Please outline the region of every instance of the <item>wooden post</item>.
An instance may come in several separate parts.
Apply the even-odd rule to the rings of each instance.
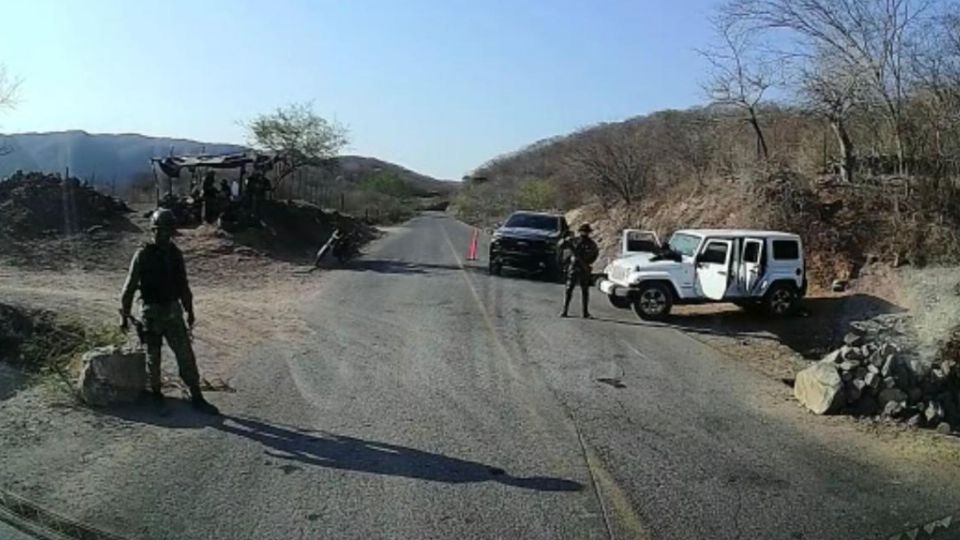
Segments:
[[[156,200],[155,203],[157,207],[159,207],[160,197],[160,185],[158,176],[156,170],[156,163],[151,159],[151,168],[155,183],[155,196]]]

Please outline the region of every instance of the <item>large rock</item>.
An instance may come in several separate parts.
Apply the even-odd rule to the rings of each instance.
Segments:
[[[882,415],[889,418],[896,418],[902,416],[907,409],[904,401],[891,401],[886,402],[883,406]]]
[[[120,402],[128,402],[136,400],[145,388],[147,381],[145,365],[145,355],[142,351],[116,347],[101,347],[85,353],[82,358],[82,367],[78,385],[82,400],[91,406],[104,406]]]
[[[924,410],[924,414],[928,423],[932,424],[936,424],[943,419],[945,415],[944,410],[942,405],[936,401],[930,401]]]
[[[897,388],[888,388],[880,391],[877,397],[880,406],[883,407],[889,402],[893,401],[900,402],[906,402],[908,397],[904,392]]]
[[[794,395],[801,403],[816,414],[824,414],[835,410],[841,406],[845,400],[842,391],[842,380],[835,367],[828,364],[818,362],[799,372],[795,378],[794,389]]]
[[[846,345],[852,347],[858,347],[863,344],[864,339],[862,334],[857,332],[849,332],[844,336],[843,340]]]
[[[858,362],[863,360],[863,355],[861,351],[858,347],[853,347],[845,345],[840,348],[840,355],[843,360],[852,361]]]
[[[841,355],[841,349],[837,349],[825,355],[821,360],[821,362],[828,363],[838,363],[842,360]]]
[[[896,371],[898,366],[897,357],[894,355],[889,355],[885,360],[881,368],[880,374],[884,377],[892,376]]]
[[[843,371],[850,371],[855,369],[860,366],[859,362],[851,360],[845,360],[839,364],[838,368]]]

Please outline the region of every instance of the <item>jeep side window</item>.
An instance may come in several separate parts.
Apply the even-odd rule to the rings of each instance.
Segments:
[[[771,243],[773,247],[772,251],[774,260],[796,260],[800,258],[798,241],[793,240],[775,240]]]
[[[761,244],[757,242],[746,242],[744,252],[743,261],[749,263],[760,263],[760,248]]]
[[[704,263],[723,264],[727,263],[726,259],[728,247],[727,243],[715,242],[709,242],[699,257],[699,262]]]

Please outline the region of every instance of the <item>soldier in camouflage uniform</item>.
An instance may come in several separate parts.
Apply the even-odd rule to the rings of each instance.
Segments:
[[[571,251],[567,269],[567,278],[564,302],[564,307],[560,317],[568,317],[568,311],[572,298],[574,289],[579,285],[582,293],[582,314],[584,318],[590,318],[589,307],[589,289],[592,284],[592,265],[599,256],[599,249],[597,245],[590,237],[592,230],[589,224],[583,224],[578,228],[579,236],[572,238],[566,238],[560,244],[560,250],[567,249]]]
[[[219,414],[218,410],[205,400],[200,389],[200,379],[187,328],[183,319],[184,310],[187,315],[187,323],[192,329],[195,319],[191,291],[189,287],[182,252],[170,241],[175,227],[175,217],[169,209],[157,209],[150,218],[154,237],[152,242],[147,243],[134,254],[121,296],[123,325],[126,330],[134,295],[138,289],[140,294],[149,379],[154,400],[161,412],[165,412],[163,396],[161,389],[161,349],[164,338],[175,355],[181,378],[189,390],[194,408],[207,414]]]

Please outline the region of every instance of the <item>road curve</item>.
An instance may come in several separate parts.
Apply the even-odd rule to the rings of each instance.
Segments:
[[[226,415],[214,423],[179,405],[166,419],[135,408],[74,421],[74,438],[63,447],[15,450],[0,458],[2,485],[18,482],[20,490],[79,521],[127,538],[459,538],[758,538],[811,539],[885,538],[960,509],[956,477],[847,445],[851,428],[817,423],[784,398],[783,385],[752,372],[674,328],[642,324],[594,294],[594,320],[558,318],[561,286],[517,277],[490,278],[480,262],[463,261],[471,229],[441,214],[426,214],[403,225],[347,267],[325,272],[314,291],[305,291],[302,314],[310,330],[308,337],[277,331],[246,356],[232,382],[238,392],[212,396]],[[46,484],[21,478],[39,463],[59,470]]]

